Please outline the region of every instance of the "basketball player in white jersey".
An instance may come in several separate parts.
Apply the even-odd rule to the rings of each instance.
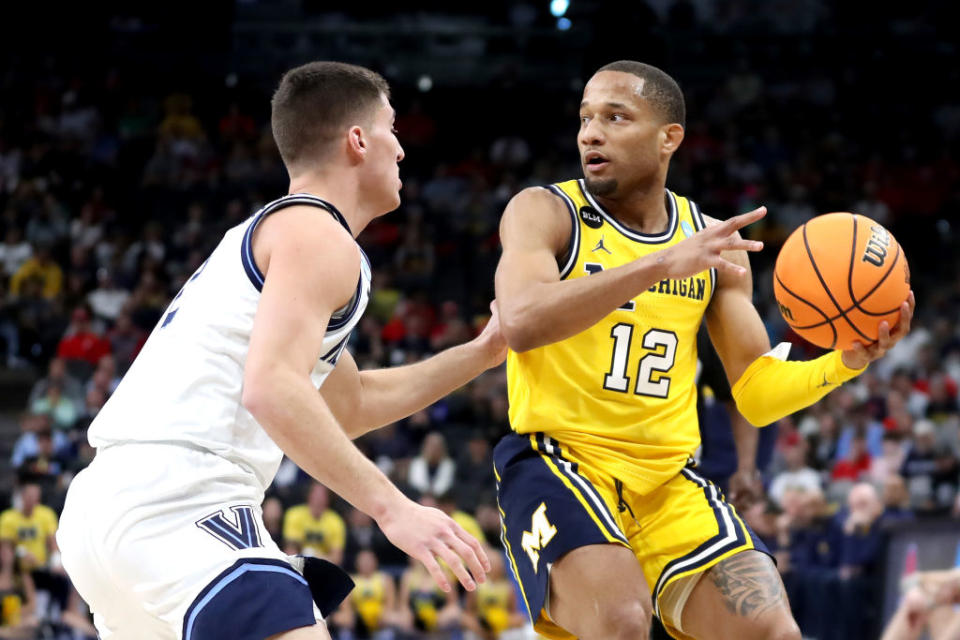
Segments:
[[[350,442],[350,438],[408,416],[505,359],[505,347],[496,315],[476,339],[411,366],[360,373],[344,345],[366,306],[370,288],[370,266],[354,238],[373,219],[399,206],[401,148],[394,134],[388,86],[382,77],[362,67],[319,61],[286,72],[272,101],[272,128],[291,180],[290,194],[265,206],[246,222],[231,229],[171,303],[123,381],[89,429],[89,438],[98,455],[70,486],[58,536],[64,567],[92,609],[102,640],[182,639],[193,640],[329,639],[321,617],[344,597],[339,570],[299,572],[269,537],[261,520],[261,501],[285,453],[312,476],[374,518],[392,543],[425,564],[444,591],[452,588],[436,560],[443,559],[468,591],[483,581],[490,564],[479,544],[443,512],[411,502]]]

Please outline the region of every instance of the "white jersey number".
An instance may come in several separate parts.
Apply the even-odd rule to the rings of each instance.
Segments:
[[[651,351],[639,359],[637,378],[634,394],[659,398],[668,397],[671,380],[666,374],[674,366],[678,341],[675,333],[657,329],[650,329],[643,336],[642,347]],[[626,374],[634,326],[627,323],[617,323],[611,330],[610,334],[614,341],[610,371],[604,375],[603,388],[611,390],[626,393],[629,387],[630,379]]]

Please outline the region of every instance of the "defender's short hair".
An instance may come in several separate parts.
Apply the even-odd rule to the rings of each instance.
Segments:
[[[672,77],[660,69],[651,65],[631,60],[620,60],[601,67],[597,72],[606,71],[616,71],[630,73],[645,80],[642,93],[642,97],[650,102],[654,109],[669,123],[677,123],[685,127],[685,102],[683,94],[679,86]]]
[[[364,67],[336,62],[320,61],[306,64],[286,71],[271,101],[271,124],[273,136],[283,160],[288,169],[311,157],[322,158],[331,143],[344,128],[359,123],[368,117],[380,100],[380,95],[390,96],[389,86],[382,76]]]

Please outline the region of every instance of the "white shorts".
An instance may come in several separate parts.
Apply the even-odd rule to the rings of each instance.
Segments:
[[[76,476],[70,485],[57,536],[64,566],[78,591],[91,607],[101,640],[226,640],[259,639],[322,620],[303,577],[294,570],[262,524],[262,492],[253,474],[215,454],[175,445],[155,444],[124,444],[100,450],[91,465]]]

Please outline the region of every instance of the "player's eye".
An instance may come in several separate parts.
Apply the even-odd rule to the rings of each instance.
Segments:
[[[622,121],[626,119],[624,115],[625,114],[615,113],[610,115],[610,120],[616,122]]]
[[[587,116],[580,116],[580,124],[583,125],[587,124],[590,118]]]

